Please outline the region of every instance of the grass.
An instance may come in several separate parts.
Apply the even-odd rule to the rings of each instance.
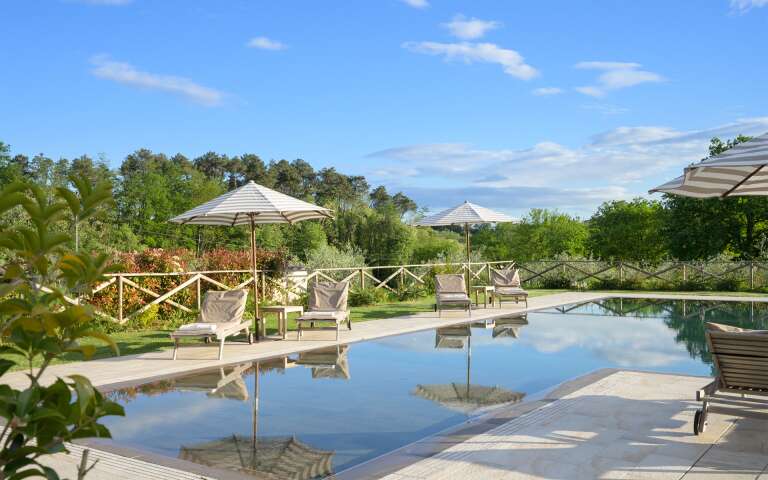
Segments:
[[[110,335],[119,347],[121,355],[133,355],[164,350],[173,347],[168,330],[145,330],[114,333]],[[434,300],[430,297],[414,300],[351,308],[351,317],[353,322],[392,318],[408,314],[432,311]],[[698,295],[713,296],[717,295],[762,296],[766,294],[754,293],[730,292],[682,292],[627,290],[606,290],[595,293],[619,294],[624,293],[651,293],[685,295]],[[113,353],[110,348],[97,341],[88,339],[83,342],[98,346],[93,359],[112,357]],[[275,315],[271,314],[266,318],[266,326],[267,334],[273,334],[277,332],[277,323]],[[566,292],[569,290],[555,290],[531,289],[528,294],[532,297]],[[82,360],[82,356],[77,353],[71,353],[63,356],[54,363],[65,363]],[[288,324],[289,330],[296,328],[293,320],[298,315],[290,314]],[[6,355],[0,355],[0,358],[13,358]],[[26,366],[17,366],[14,370],[22,369]],[[200,341],[193,339],[189,342]],[[480,302],[484,298],[480,295]]]

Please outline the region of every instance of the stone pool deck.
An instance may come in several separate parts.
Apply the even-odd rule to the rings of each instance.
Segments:
[[[493,423],[479,432],[470,428],[457,436],[439,437],[440,448],[435,448],[435,438],[401,449],[398,460],[379,471],[380,464],[339,474],[339,478],[379,478],[387,474],[391,480],[421,479],[606,478],[658,478],[693,479],[746,478],[768,480],[768,420],[742,419],[713,413],[709,431],[701,437],[692,436],[693,392],[710,381],[705,378],[635,372],[613,371],[598,378],[588,376],[588,383],[576,389],[557,389],[541,401],[529,402],[485,420]],[[314,332],[299,343],[293,336],[286,341],[266,341],[254,345],[227,343],[222,361],[217,360],[217,346],[207,345],[181,347],[178,360],[172,361],[169,351],[51,366],[43,381],[76,373],[87,375],[98,388],[105,390],[234,363],[250,362],[316,348],[356,342],[522,312],[524,308],[511,304],[502,308],[475,309],[470,317],[461,311],[442,314],[427,313],[356,323],[351,331],[343,330],[339,342],[328,340],[332,332]],[[169,479],[215,478],[223,479],[249,478],[233,472],[214,472],[197,465],[136,452],[91,450],[90,458],[100,460],[87,478],[115,480],[124,478]],[[609,294],[597,292],[569,292],[530,298],[527,311],[618,296],[644,298],[768,302],[768,297],[708,296],[661,294]],[[71,454],[52,458],[52,465],[71,478],[83,448],[75,445]],[[21,371],[6,377],[9,384],[22,388],[27,381]],[[434,451],[426,454],[424,444]]]

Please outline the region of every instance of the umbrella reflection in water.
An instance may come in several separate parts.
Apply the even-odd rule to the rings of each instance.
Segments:
[[[464,413],[468,415],[478,410],[498,405],[516,403],[522,400],[525,395],[524,393],[511,391],[498,386],[472,385],[471,380],[471,332],[469,324],[442,328],[436,330],[435,349],[466,349],[466,383],[458,383],[454,382],[446,384],[417,385],[414,394],[421,397],[438,403],[450,409]]]
[[[251,437],[234,434],[210,441],[180,446],[179,458],[212,467],[238,471],[259,478],[271,480],[285,479],[304,480],[327,476],[333,473],[332,460],[335,452],[317,449],[302,442],[293,436],[258,438],[259,396],[259,375],[261,371],[283,370],[295,366],[295,362],[285,357],[278,359],[223,368],[216,371],[183,377],[175,381],[177,389],[185,390],[208,391],[208,396],[243,401],[249,400],[249,394],[242,376],[252,369],[254,376],[254,382]]]

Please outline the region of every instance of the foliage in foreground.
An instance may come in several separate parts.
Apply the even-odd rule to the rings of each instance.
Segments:
[[[69,235],[57,232],[56,224],[68,221],[81,221],[94,214],[103,203],[112,197],[107,184],[84,188],[82,182],[74,182],[78,194],[60,188],[51,195],[36,186],[14,183],[0,191],[0,213],[13,209],[21,210],[28,220],[0,232],[0,248],[8,259],[0,278],[0,364],[0,380],[15,365],[26,365],[29,386],[24,389],[13,388],[4,380],[0,386],[0,416],[4,422],[0,435],[0,479],[20,479],[35,476],[58,480],[58,473],[40,462],[45,456],[66,451],[65,442],[85,437],[109,437],[110,433],[99,421],[103,416],[124,414],[121,406],[103,397],[84,376],[78,375],[56,379],[51,383],[41,380],[50,364],[63,355],[78,352],[88,359],[96,350],[96,346],[80,341],[94,337],[118,349],[109,337],[93,329],[94,313],[90,305],[68,303],[66,298],[87,297],[110,269],[106,256],[72,252],[64,246],[72,242]],[[88,470],[83,464],[78,475],[82,478]]]

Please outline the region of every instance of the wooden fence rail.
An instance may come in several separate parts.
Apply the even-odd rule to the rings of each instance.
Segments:
[[[472,284],[489,284],[492,271],[513,266],[519,270],[524,287],[534,288],[676,288],[694,290],[706,284],[710,289],[719,286],[752,290],[768,286],[768,262],[684,262],[672,261],[654,265],[638,263],[581,260],[548,260],[517,263],[508,260],[488,262],[441,263],[329,268],[308,271],[304,277],[258,269],[255,282],[261,298],[267,297],[275,301],[287,301],[305,293],[309,284],[320,281],[348,281],[352,290],[372,289],[400,293],[413,289],[431,288],[434,273],[462,273],[468,276]],[[201,295],[208,289],[238,289],[248,287],[254,280],[252,270],[209,270],[211,271],[117,273],[108,275],[108,280],[97,286],[90,298],[66,298],[71,303],[91,302],[95,305],[100,315],[122,324],[144,313],[155,305],[190,313],[200,308]]]

